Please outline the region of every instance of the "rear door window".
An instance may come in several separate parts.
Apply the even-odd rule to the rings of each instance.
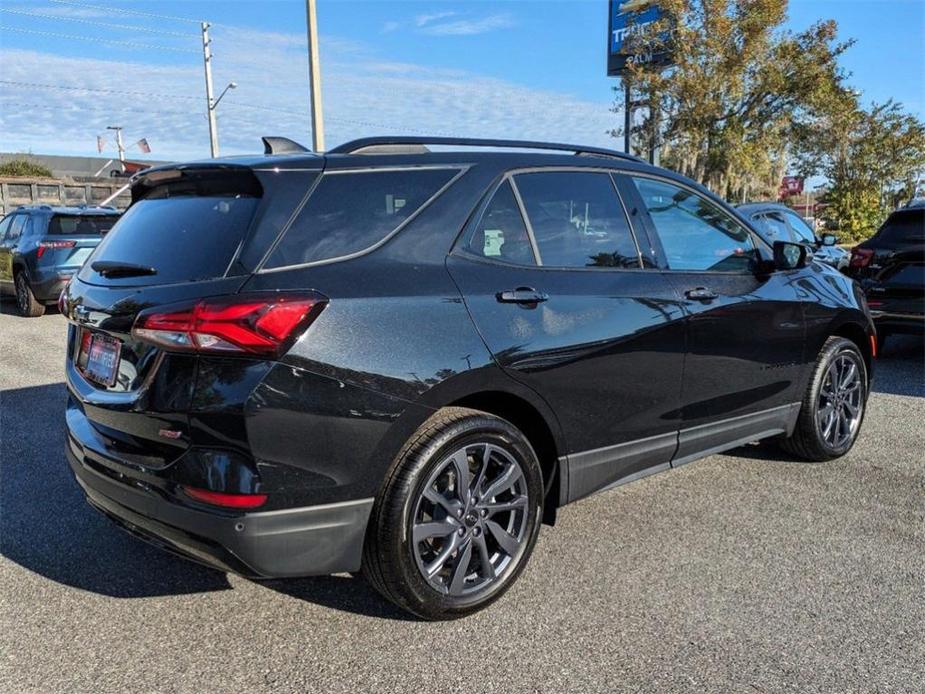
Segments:
[[[53,215],[49,221],[47,234],[70,236],[76,235],[101,236],[109,231],[118,219],[117,215]]]
[[[610,175],[598,172],[551,171],[515,175],[514,180],[521,197],[539,253],[541,264],[545,266],[575,268],[640,268],[639,252]]]
[[[367,251],[387,240],[453,180],[461,171],[455,168],[438,169],[411,168],[327,173],[323,175],[303,208],[264,264],[264,270],[345,258]]]

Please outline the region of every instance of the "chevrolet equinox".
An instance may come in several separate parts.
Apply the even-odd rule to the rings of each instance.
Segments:
[[[284,138],[264,138],[265,154],[157,167],[133,176],[131,206],[61,294],[60,308],[68,320],[66,457],[90,504],[128,531],[161,547],[209,566],[259,579],[361,571],[384,597],[424,619],[466,616],[498,599],[524,569],[543,523],[553,524],[558,508],[599,491],[761,439],[776,439],[788,453],[809,462],[838,458],[853,446],[864,416],[877,339],[858,284],[825,265],[807,262],[805,245],[777,241],[769,247],[740,214],[701,186],[677,174],[606,149],[536,142],[395,137],[358,139],[319,156]]]

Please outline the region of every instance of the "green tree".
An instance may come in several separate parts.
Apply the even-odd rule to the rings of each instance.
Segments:
[[[786,169],[791,131],[801,123],[819,118],[843,92],[843,74],[837,63],[838,57],[851,43],[838,42],[835,21],[822,21],[796,34],[782,29],[786,16],[787,0],[659,0],[667,18],[629,39],[627,51],[637,53],[664,48],[667,34],[675,65],[660,72],[635,63],[626,74],[638,99],[649,106],[632,132],[640,152],[659,145],[662,163],[706,185],[720,195],[735,200],[776,197],[780,178]],[[614,111],[623,111],[622,92],[618,89]]]
[[[0,176],[19,177],[52,177],[53,175],[51,170],[44,166],[24,159],[14,159],[0,165]]]
[[[925,171],[925,122],[903,111],[902,105],[891,100],[884,104],[874,104],[868,109],[859,108],[854,101],[845,101],[827,116],[798,130],[795,146],[796,167],[803,176],[821,175],[828,179],[829,189],[824,198],[826,205],[823,216],[837,227],[844,241],[859,241],[869,236],[882,222],[889,212],[915,196]]]

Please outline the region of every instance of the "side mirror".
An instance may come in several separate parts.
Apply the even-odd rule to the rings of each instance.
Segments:
[[[835,246],[838,242],[838,237],[832,234],[824,234],[821,239],[821,246]]]
[[[790,242],[780,241],[776,241],[773,245],[774,266],[776,270],[791,270],[805,267],[807,259],[807,250],[804,245]]]

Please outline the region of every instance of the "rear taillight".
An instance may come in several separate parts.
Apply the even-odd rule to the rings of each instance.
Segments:
[[[57,249],[72,248],[76,245],[76,241],[72,240],[65,240],[63,241],[42,241],[37,244],[37,257],[40,258],[44,255],[45,251],[51,249]]]
[[[269,497],[265,494],[246,494],[217,492],[209,490],[186,486],[180,487],[185,494],[199,502],[231,509],[251,509],[261,507]]]
[[[858,248],[851,249],[850,267],[859,268],[866,267],[871,261],[874,255],[874,251],[872,249]]]
[[[192,305],[178,305],[147,310],[138,315],[131,334],[138,339],[153,343],[172,351],[187,351],[231,354],[238,353],[275,357],[280,355],[293,343],[318,315],[327,302],[327,298],[315,293],[261,293],[202,300]]]

